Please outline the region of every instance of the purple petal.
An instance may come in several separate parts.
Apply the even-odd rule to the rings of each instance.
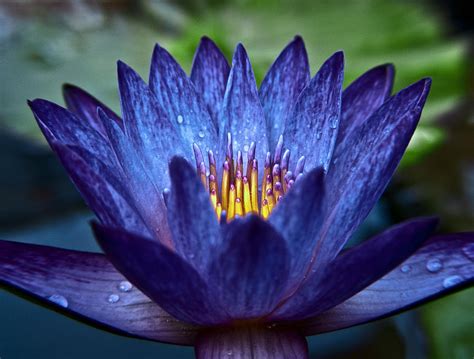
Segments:
[[[98,112],[103,121],[104,127],[115,155],[123,173],[123,181],[127,186],[134,205],[154,237],[158,238],[165,245],[172,247],[171,235],[167,224],[166,209],[159,184],[167,185],[163,182],[157,182],[155,177],[150,173],[149,168],[143,163],[143,158],[130,143],[121,129],[115,122],[111,121],[100,108]],[[162,177],[158,180],[165,181]]]
[[[180,135],[175,126],[161,109],[150,90],[136,72],[122,62],[118,62],[118,72],[121,103],[126,135],[152,177],[152,181],[156,184],[161,192],[165,187],[169,187],[169,177],[167,163],[174,155],[182,155],[189,159],[193,159],[191,145],[184,146]]]
[[[227,84],[224,100],[220,116],[220,123],[219,127],[225,130],[220,134],[221,144],[226,143],[228,131],[232,134],[234,142],[232,147],[236,151],[240,151],[245,152],[245,146],[249,146],[252,141],[256,143],[256,157],[259,163],[264,163],[265,156],[268,151],[268,140],[266,131],[265,118],[258,95],[254,74],[246,52],[243,46],[240,43],[235,50],[232,62],[232,67]]]
[[[110,226],[121,227],[133,232],[145,235],[149,235],[150,233],[144,224],[139,214],[134,207],[127,190],[113,172],[103,164],[89,152],[80,147],[68,146],[53,142],[52,144],[62,163],[68,172],[72,180],[81,194],[89,207],[97,216],[103,224]]]
[[[231,317],[235,319],[252,319],[268,314],[279,301],[287,282],[289,266],[288,252],[284,240],[273,227],[256,216],[252,215],[242,218],[233,220],[224,230],[224,238],[222,246],[216,251],[215,256],[210,264],[208,277],[215,291],[213,297],[221,301]]]
[[[464,287],[472,286],[474,282],[474,232],[435,236],[431,239],[412,256],[401,265],[367,288],[341,304],[313,318],[308,319],[300,323],[306,336],[344,328],[368,322],[400,312],[460,289]]]
[[[310,264],[314,248],[317,244],[315,237],[320,229],[324,219],[321,215],[321,200],[323,196],[324,188],[323,184],[324,176],[324,172],[322,168],[318,168],[311,171],[298,180],[289,193],[278,204],[268,220],[282,236],[285,240],[289,251],[291,260],[289,290],[300,284]]]
[[[322,167],[327,170],[329,166],[335,143],[341,110],[341,101],[344,59],[342,52],[337,52],[326,61],[318,72],[299,96],[292,115],[287,120],[285,127],[285,137],[293,156],[298,159],[303,154],[306,158],[307,168]]]
[[[326,177],[325,206],[325,222],[318,236],[319,242],[317,250],[314,254],[314,265],[313,270],[317,271],[325,267],[339,252],[355,230],[373,207],[387,185],[403,154],[415,129],[430,87],[430,80],[424,79],[403,90],[386,102],[374,115],[355,130],[348,143],[347,149],[333,164]]]
[[[122,119],[101,102],[91,95],[79,87],[69,84],[65,84],[63,87],[63,95],[68,109],[82,119],[98,132],[105,136],[105,130],[97,113],[97,108],[102,108],[107,114],[110,119],[114,120],[117,124],[122,125]]]
[[[116,271],[104,255],[8,241],[0,241],[0,284],[17,289],[65,314],[85,322],[119,334],[157,341],[188,345],[193,343],[198,328],[179,321],[172,317],[138,290],[130,285],[121,274]]]
[[[171,231],[177,252],[190,263],[192,263],[201,273],[205,272],[212,253],[214,253],[217,245],[221,243],[221,237],[219,225],[207,191],[198,177],[195,168],[190,165],[187,161],[178,157],[174,157],[170,164],[170,171],[172,186],[170,198],[167,205],[168,211],[168,221]]]
[[[209,296],[208,285],[195,269],[174,252],[158,242],[154,241],[117,229],[107,228],[94,222],[93,227],[98,242],[113,265],[144,293],[163,308],[167,312],[178,319],[191,323],[209,325],[221,323],[227,320],[227,316],[216,299]]]
[[[356,247],[349,250],[339,256],[325,268],[323,273],[312,273],[298,290],[281,308],[276,315],[278,318],[291,319],[300,319],[313,316],[335,306],[354,295],[390,271],[415,252],[434,230],[438,222],[437,218],[421,218],[402,223],[393,227]]]
[[[279,136],[284,132],[285,120],[289,115],[300,93],[310,80],[310,71],[307,54],[303,40],[300,36],[296,36],[292,42],[288,44],[270,68],[263,81],[260,88],[259,93],[266,119],[266,124],[270,138],[269,139],[270,148],[272,149],[276,146]]]
[[[233,329],[225,329],[203,332],[197,339],[195,349],[196,359],[205,359],[240,358],[277,359],[309,359],[309,354],[306,339],[300,334],[295,331],[282,331],[268,328],[244,327]]]
[[[115,158],[108,142],[99,132],[72,113],[58,105],[46,100],[37,99],[28,102],[43,133],[50,144],[54,141],[69,145],[79,146],[85,148],[99,158],[104,163],[111,168],[116,167]]]
[[[150,88],[157,100],[159,105],[171,121],[175,121],[178,129],[187,146],[191,147],[192,143],[196,143],[202,148],[207,149],[214,146],[217,142],[217,128],[211,119],[205,104],[197,93],[193,85],[181,67],[171,55],[164,49],[156,44],[153,54],[150,72]]]
[[[224,97],[227,82],[230,70],[230,67],[225,57],[213,41],[207,37],[202,37],[199,46],[196,51],[193,62],[190,78],[193,83],[197,93],[201,95],[215,126],[219,133],[218,122],[218,118]]]
[[[342,97],[342,108],[335,152],[340,153],[341,149],[345,147],[345,141],[348,141],[347,137],[359,126],[365,121],[381,106],[390,95],[392,90],[394,74],[394,67],[390,63],[373,68],[365,73],[349,85],[344,91]]]

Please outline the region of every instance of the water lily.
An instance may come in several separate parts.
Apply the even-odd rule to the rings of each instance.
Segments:
[[[281,52],[257,90],[252,68],[243,45],[237,45],[231,67],[211,39],[203,38],[198,48],[189,78],[168,52],[158,45],[154,49],[148,86],[127,64],[117,62],[122,118],[83,90],[69,84],[63,88],[67,109],[40,98],[29,103],[43,133],[98,220],[93,223],[93,230],[104,254],[82,252],[0,240],[0,280],[3,285],[20,290],[66,314],[116,333],[155,341],[194,346],[197,357],[307,358],[306,336],[353,326],[393,314],[472,284],[474,276],[474,232],[433,236],[438,220],[428,217],[407,220],[348,250],[344,246],[378,200],[396,168],[415,129],[430,88],[430,79],[423,79],[392,96],[393,66],[383,65],[369,70],[343,91],[343,52],[333,54],[311,79],[306,51],[302,39],[298,36]]]

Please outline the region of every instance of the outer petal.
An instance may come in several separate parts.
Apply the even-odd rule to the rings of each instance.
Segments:
[[[121,274],[117,272],[102,254],[81,252],[15,242],[0,241],[0,284],[9,288],[18,289],[44,304],[49,305],[65,314],[90,324],[124,335],[146,339],[186,345],[192,344],[198,328],[175,319],[129,284]]]
[[[67,145],[73,145],[85,148],[96,156],[108,166],[112,168],[116,167],[115,158],[108,142],[103,136],[92,127],[67,110],[49,101],[40,99],[36,99],[28,102],[43,133],[50,144],[53,141],[60,142]]]
[[[230,67],[225,57],[213,41],[207,37],[202,37],[199,46],[196,51],[193,62],[190,78],[193,83],[197,93],[201,95],[207,108],[215,127],[218,131],[223,129],[219,129],[218,118],[222,103],[230,70]]]
[[[138,75],[129,67],[122,62],[118,62],[118,72],[121,103],[126,135],[152,177],[152,181],[157,185],[160,191],[169,186],[169,178],[167,162],[174,155],[187,155],[187,158],[192,158],[192,147],[183,145],[181,137],[175,126],[161,109],[148,87]]]
[[[221,236],[218,222],[208,194],[197,175],[195,169],[185,160],[176,156],[170,163],[170,171],[172,186],[170,198],[167,205],[168,209],[168,219],[176,250],[185,259],[196,267],[201,273],[205,272],[212,253],[214,253],[217,245],[221,243]]]
[[[119,179],[103,164],[90,153],[84,149],[72,146],[67,146],[53,142],[52,144],[63,165],[67,170],[72,180],[90,208],[105,225],[112,226],[121,227],[133,232],[145,235],[149,235],[150,233],[144,224],[140,215],[135,209],[127,191],[123,186]]]
[[[406,310],[425,302],[468,286],[472,286],[474,282],[474,232],[435,236],[431,239],[412,256],[401,265],[367,288],[341,304],[313,318],[308,319],[298,324],[303,328],[305,335],[310,335],[344,328],[368,322]]]
[[[273,227],[258,217],[253,215],[232,221],[225,230],[223,246],[216,252],[214,260],[210,263],[208,276],[214,290],[214,298],[221,300],[230,316],[235,319],[252,319],[268,314],[278,302],[285,287],[288,277],[289,261],[288,254],[284,240]]]
[[[82,119],[95,130],[105,136],[105,130],[97,113],[97,108],[102,108],[107,114],[109,118],[117,122],[117,124],[122,125],[122,119],[101,102],[91,95],[79,87],[69,84],[65,84],[63,87],[63,95],[68,109]]]
[[[338,154],[344,147],[344,143],[349,135],[375,112],[385,101],[390,95],[392,90],[394,74],[394,67],[390,64],[386,64],[374,68],[366,72],[347,87],[344,91],[342,97],[342,110],[335,150]]]
[[[216,299],[208,296],[208,285],[192,266],[185,262],[181,257],[158,242],[146,239],[121,230],[104,227],[95,223],[93,227],[98,241],[111,263],[144,293],[174,317],[184,321],[197,324],[210,325],[224,322],[227,318]]]
[[[392,176],[415,129],[430,87],[430,79],[425,79],[403,90],[384,104],[375,114],[354,132],[348,144],[348,150],[335,160],[326,178],[325,222],[319,235],[319,243],[314,255],[315,262],[313,270],[317,271],[321,269],[338,254],[352,234],[376,203]]]
[[[324,190],[323,184],[324,178],[324,173],[322,168],[313,169],[313,170],[299,179],[291,190],[282,200],[271,214],[269,221],[284,238],[289,250],[291,262],[289,289],[291,291],[296,286],[300,284],[308,270],[314,248],[317,244],[315,237],[320,229],[323,222],[322,210],[321,209]]]
[[[275,148],[279,137],[284,131],[285,121],[290,114],[298,96],[310,80],[310,69],[307,54],[303,40],[300,36],[296,36],[292,42],[286,46],[271,67],[262,82],[259,93],[266,119],[266,124],[269,136],[269,143],[271,149]]]
[[[186,145],[190,149],[193,142],[199,144],[201,148],[207,149],[214,146],[217,142],[217,128],[212,121],[204,103],[192,84],[181,67],[167,51],[156,44],[153,54],[150,72],[150,89],[154,94],[160,106],[171,121],[175,121],[177,127]]]
[[[251,328],[241,327],[243,328],[203,332],[198,338],[195,351],[197,359],[219,359],[229,357],[243,359],[243,358],[262,359],[305,359],[309,358],[307,343],[305,338],[300,334],[294,331],[283,331],[271,329],[255,328]]]
[[[409,256],[425,241],[435,228],[438,222],[437,218],[421,218],[406,222],[391,228],[358,246],[349,250],[338,257],[326,267],[324,273],[313,273],[301,287],[283,306],[275,316],[286,319],[300,319],[313,316],[337,305],[360,291],[390,271]]]
[[[337,52],[325,62],[319,71],[300,95],[294,108],[293,114],[288,118],[285,127],[285,137],[290,146],[290,150],[295,157],[306,156],[307,169],[322,166],[326,171],[329,166],[335,144],[341,109],[341,100],[343,76],[344,58],[342,52]]]
[[[232,67],[227,84],[224,100],[220,116],[220,128],[225,130],[220,134],[221,144],[225,143],[228,131],[232,134],[234,141],[233,145],[234,150],[244,152],[247,147],[253,140],[256,144],[256,157],[260,163],[264,163],[264,159],[268,148],[268,140],[266,130],[264,113],[259,100],[254,74],[246,52],[243,46],[240,43],[236,48],[232,62]]]

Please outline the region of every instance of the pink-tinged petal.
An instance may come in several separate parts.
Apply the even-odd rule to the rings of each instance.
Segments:
[[[385,276],[354,296],[335,307],[314,317],[303,321],[298,324],[306,335],[312,335],[344,328],[368,322],[395,314],[460,289],[474,285],[474,232],[434,236],[412,256]]]
[[[213,41],[207,37],[202,37],[195,54],[192,66],[190,78],[193,83],[197,93],[201,95],[205,103],[213,121],[215,128],[219,131],[218,118],[224,97],[225,90],[230,70],[230,67],[225,57]]]
[[[342,84],[343,80],[344,57],[342,52],[335,52],[322,66],[318,72],[302,92],[297,101],[292,114],[287,120],[285,126],[285,138],[294,159],[304,155],[306,159],[306,168],[322,167],[327,170],[330,163],[337,135],[341,109]]]
[[[219,133],[222,149],[227,140],[227,133],[231,133],[234,141],[233,146],[233,150],[245,152],[245,146],[249,146],[252,141],[256,143],[256,158],[259,163],[264,163],[265,156],[268,151],[268,141],[265,122],[265,118],[258,94],[253,70],[247,54],[242,44],[238,44],[236,48],[232,61],[232,67],[229,76],[223,103],[220,115],[219,128],[224,130]],[[219,153],[220,158],[225,154]]]
[[[262,82],[259,92],[260,98],[266,118],[266,125],[270,137],[269,140],[270,149],[275,148],[279,137],[284,131],[285,121],[296,102],[296,100],[303,89],[310,82],[310,69],[307,54],[303,40],[300,36],[296,36],[292,42],[288,44],[275,61],[267,73]]]
[[[285,320],[292,319],[302,319],[313,316],[339,304],[362,290],[389,272],[412,254],[430,236],[439,221],[435,218],[419,218],[402,223],[389,229],[369,240],[347,251],[339,256],[325,268],[323,273],[310,273],[308,278],[293,296],[275,313],[274,317]]]
[[[321,215],[321,209],[324,190],[324,172],[322,168],[317,168],[306,174],[296,182],[289,192],[278,204],[270,216],[269,221],[282,236],[285,240],[290,254],[291,263],[289,287],[287,290],[291,292],[296,286],[300,285],[305,275],[308,270],[314,249],[318,242],[314,240],[323,223],[323,218]]]
[[[201,148],[206,149],[214,147],[217,142],[217,128],[211,118],[204,102],[201,97],[196,91],[193,84],[179,64],[176,61],[167,51],[157,44],[154,49],[151,65],[149,81],[150,87],[159,105],[168,118],[175,123],[185,145],[191,149],[192,143],[197,143]]]
[[[108,228],[93,222],[93,228],[98,242],[113,265],[132,283],[167,312],[176,318],[186,322],[204,325],[211,325],[225,322],[229,319],[217,300],[209,295],[209,285],[192,266],[182,259],[179,255],[157,241],[150,240],[119,229]]]
[[[223,230],[223,244],[213,253],[214,257],[209,266],[208,279],[213,289],[212,298],[218,302],[222,302],[226,310],[233,319],[251,319],[260,317],[269,313],[279,301],[287,283],[289,266],[289,255],[284,240],[272,226],[257,216],[252,215],[235,219]]]
[[[73,113],[74,113],[98,132],[105,136],[105,130],[97,113],[97,109],[100,108],[107,113],[108,117],[113,120],[118,124],[122,126],[122,122],[121,118],[101,102],[93,96],[79,87],[69,84],[65,84],[63,87],[63,95],[67,108]]]
[[[390,95],[392,90],[394,75],[394,67],[390,63],[373,68],[365,73],[349,85],[344,91],[342,97],[342,105],[341,118],[337,138],[335,152],[340,153],[345,146],[345,142],[352,132],[372,115],[385,101]]]
[[[0,241],[0,285],[19,290],[28,296],[69,316],[89,324],[123,335],[176,344],[192,345],[199,328],[175,319],[135,288],[118,272],[102,254],[82,252],[8,241]]]
[[[234,358],[245,359],[243,358],[266,359],[305,359],[309,358],[308,346],[305,337],[295,331],[283,331],[270,328],[263,328],[241,327],[242,328],[216,330],[203,332],[198,336],[195,348],[196,359],[211,359]]]
[[[174,157],[170,164],[170,171],[172,186],[169,200],[167,204],[169,226],[172,234],[176,250],[184,259],[195,266],[199,272],[204,273],[216,248],[222,242],[219,224],[212,206],[209,195],[196,173],[196,169],[188,163],[185,159],[178,157]]]
[[[324,268],[340,251],[353,233],[368,214],[380,197],[391,178],[407,146],[419,120],[423,106],[429,91],[431,80],[424,79],[403,90],[382,105],[372,117],[359,126],[349,138],[347,149],[338,157],[333,159],[333,163],[326,177],[325,206],[324,214],[325,222],[318,236],[318,245],[314,254],[314,263],[313,270],[318,271]]]
[[[67,146],[53,142],[52,145],[77,188],[89,207],[96,215],[102,223],[108,226],[122,227],[130,231],[144,235],[150,235],[149,231],[145,225],[139,213],[135,208],[133,201],[129,195],[128,190],[117,176],[91,153],[82,148],[74,146]]]

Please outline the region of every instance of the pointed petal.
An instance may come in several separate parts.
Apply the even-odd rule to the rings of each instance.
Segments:
[[[317,271],[321,269],[336,256],[353,233],[376,203],[392,176],[408,144],[417,124],[430,87],[430,80],[424,79],[403,90],[389,100],[368,120],[351,135],[346,151],[334,162],[326,177],[325,206],[325,222],[318,236],[319,240],[313,270]]]
[[[69,84],[65,84],[63,87],[63,95],[68,109],[79,117],[98,132],[105,136],[105,131],[101,121],[97,113],[97,108],[100,108],[107,113],[108,117],[113,120],[118,124],[122,126],[122,119],[101,102],[91,95],[79,87]]]
[[[165,187],[169,187],[169,177],[167,164],[173,155],[184,155],[187,159],[192,159],[192,152],[191,145],[185,147],[175,126],[161,109],[148,87],[138,75],[138,74],[125,64],[118,61],[118,72],[121,103],[126,135],[136,152],[142,159],[143,164],[148,168],[153,181],[161,192]]]
[[[431,239],[412,256],[400,266],[356,295],[337,306],[313,318],[305,320],[300,323],[305,335],[310,335],[344,328],[368,322],[400,312],[460,289],[474,285],[474,232],[435,236]]]
[[[362,124],[366,120],[381,106],[390,95],[392,90],[394,75],[394,67],[390,63],[373,68],[365,73],[349,85],[344,91],[342,97],[342,109],[335,151],[338,152],[341,148],[345,147],[343,143],[352,132],[356,128]]]
[[[128,188],[133,205],[151,232],[152,236],[162,241],[163,244],[171,248],[172,246],[171,235],[167,223],[165,204],[159,186],[149,168],[145,166],[141,153],[136,150],[127,138],[119,126],[108,118],[104,111],[99,110],[98,113],[102,120],[107,135],[123,174],[123,182]]]
[[[209,331],[203,333],[197,338],[197,342],[195,348],[196,359],[219,359],[228,357],[237,358],[281,359],[308,359],[309,356],[307,343],[305,337],[294,331],[282,331],[271,329],[241,327],[233,329]]]
[[[273,227],[258,217],[253,215],[233,220],[225,230],[223,245],[215,254],[214,258],[209,267],[209,280],[215,290],[213,298],[221,300],[229,315],[235,319],[247,319],[256,318],[268,314],[278,302],[287,282],[289,266],[289,259],[287,249],[284,240]]]
[[[418,218],[395,226],[356,247],[345,252],[328,265],[323,273],[312,273],[298,290],[276,314],[279,318],[290,319],[300,319],[313,316],[335,306],[354,295],[389,272],[416,251],[434,230],[438,222],[437,218]]]
[[[205,105],[201,98],[197,93],[193,85],[181,67],[171,55],[164,49],[160,46],[156,44],[153,54],[150,72],[150,88],[156,98],[159,105],[171,121],[175,121],[178,129],[187,147],[191,148],[192,143],[197,143],[201,148],[206,149],[213,148],[217,141],[217,128],[212,121]]]
[[[195,168],[182,158],[174,157],[170,164],[170,172],[172,185],[170,199],[167,206],[169,224],[177,252],[187,261],[193,264],[199,272],[204,273],[211,256],[215,251],[217,246],[221,241],[220,229],[215,212],[211,204],[209,194],[198,177]]]
[[[65,314],[87,323],[119,334],[152,340],[180,344],[192,344],[198,328],[175,319],[135,288],[130,286],[123,276],[117,272],[103,254],[81,252],[23,243],[4,241],[0,241],[0,284],[9,288],[18,289],[28,296]]]
[[[208,296],[208,285],[192,266],[185,262],[181,257],[158,242],[134,235],[121,230],[104,227],[94,222],[93,227],[98,242],[113,265],[144,293],[174,317],[189,323],[208,325],[215,324],[226,320],[226,316],[220,307],[219,302]]]
[[[53,141],[60,142],[67,145],[81,146],[91,152],[103,161],[108,166],[113,169],[116,165],[114,158],[113,153],[107,140],[98,132],[92,127],[82,121],[74,114],[56,104],[46,100],[38,99],[28,102],[43,133],[50,144]]]
[[[296,36],[292,42],[286,46],[271,67],[262,82],[259,93],[266,119],[266,124],[270,138],[269,143],[271,149],[275,148],[279,137],[284,132],[285,120],[289,115],[299,95],[303,89],[310,81],[310,71],[307,54],[303,40],[300,36]]]
[[[304,155],[306,159],[307,168],[322,167],[327,170],[329,166],[335,143],[341,110],[341,101],[344,61],[343,52],[337,52],[328,59],[300,95],[294,108],[293,114],[288,118],[285,127],[285,137],[293,156],[297,158]]]
[[[223,102],[226,85],[230,71],[230,67],[225,57],[213,41],[207,37],[202,37],[195,54],[192,66],[190,78],[198,94],[201,94],[215,127],[219,133],[218,123],[218,116]]]
[[[264,163],[265,156],[268,151],[268,140],[266,131],[265,118],[258,95],[254,74],[246,52],[243,46],[240,43],[236,48],[232,62],[232,67],[227,84],[224,100],[220,116],[220,128],[225,129],[220,135],[221,144],[226,142],[228,131],[232,134],[234,142],[233,147],[235,151],[240,151],[245,152],[246,144],[248,147],[253,140],[256,144],[256,157],[259,163]]]
[[[282,236],[285,240],[289,251],[291,260],[289,290],[293,287],[299,285],[309,267],[314,248],[317,244],[315,237],[324,221],[321,215],[321,208],[324,188],[323,184],[324,176],[324,172],[322,168],[317,168],[308,173],[298,180],[287,195],[279,202],[275,209],[269,217],[269,221]]]
[[[68,172],[72,180],[83,197],[89,207],[97,216],[104,225],[121,227],[133,232],[145,235],[149,235],[150,233],[144,224],[139,214],[134,207],[127,190],[116,176],[101,161],[94,157],[91,153],[80,147],[68,146],[53,142],[52,144],[62,163]]]

